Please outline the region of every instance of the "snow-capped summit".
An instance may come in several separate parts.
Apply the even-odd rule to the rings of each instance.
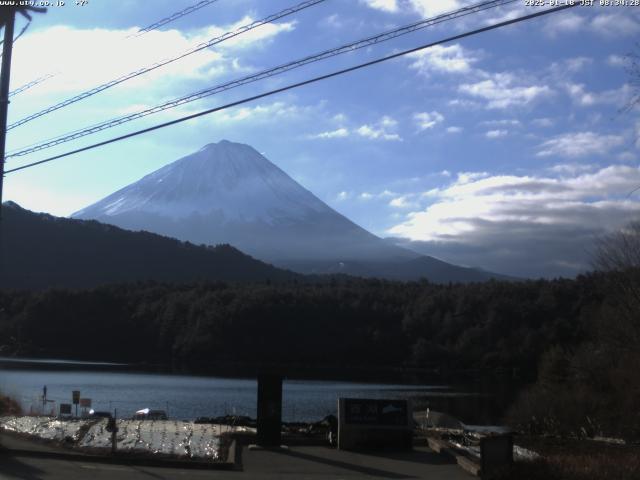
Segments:
[[[312,260],[335,261],[349,261],[393,257],[410,258],[417,255],[387,244],[338,213],[296,182],[280,169],[249,145],[222,140],[205,146],[196,152],[165,166],[73,215],[76,218],[97,220],[133,230],[146,230],[201,244],[229,243],[258,258],[279,264]]]
[[[143,212],[165,216],[176,220],[194,215],[217,216],[228,221],[262,221],[269,224],[288,222],[330,210],[328,206],[294,181],[281,170],[250,146],[223,140],[218,143],[211,143],[201,149],[146,176],[137,182],[118,191],[99,202],[73,215],[80,218],[103,218]]]

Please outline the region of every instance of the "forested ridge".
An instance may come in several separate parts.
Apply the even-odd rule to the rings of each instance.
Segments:
[[[586,274],[573,279],[443,285],[424,282],[405,283],[335,277],[315,282],[232,284],[224,283],[168,284],[151,282],[105,286],[87,290],[54,289],[42,291],[0,290],[0,355],[47,357],[170,365],[200,372],[213,372],[223,364],[228,375],[234,365],[324,366],[338,371],[347,367],[372,372],[389,368],[440,373],[445,381],[462,372],[477,374],[514,374],[533,385],[524,391],[507,416],[511,424],[526,432],[575,436],[622,435],[631,439],[640,438],[640,412],[636,409],[640,385],[637,369],[640,359],[637,296],[629,294],[629,287],[640,285],[640,269]]]
[[[30,212],[11,202],[3,204],[3,217],[0,223],[0,255],[2,266],[0,273],[0,288],[40,289],[50,287],[84,288],[113,283],[152,280],[180,283],[194,281],[279,281],[300,278],[298,274],[277,268],[246,255],[230,245],[205,246],[193,244],[147,232],[134,232],[94,221],[75,220]]]
[[[526,377],[534,377],[539,356],[553,345],[572,346],[585,337],[585,327],[602,306],[606,288],[603,275],[593,274],[570,280],[511,282],[492,281],[474,284],[441,285],[424,282],[405,283],[375,280],[331,279],[323,283],[249,284],[202,283],[183,285],[156,283],[121,284],[86,290],[0,291],[0,336],[3,354],[66,357],[80,359],[137,362],[177,362],[200,365],[222,361],[253,362],[286,362],[330,364],[405,366],[454,369],[477,368],[517,369]]]

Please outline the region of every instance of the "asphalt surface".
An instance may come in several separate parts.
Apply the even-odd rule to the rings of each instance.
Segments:
[[[288,450],[268,451],[254,451],[243,448],[240,454],[242,464],[235,470],[200,470],[97,463],[84,461],[80,458],[73,460],[37,457],[5,452],[0,455],[0,480],[62,480],[85,479],[95,480],[120,479],[124,480],[175,479],[185,478],[232,479],[239,480],[244,478],[261,480],[286,479],[361,479],[380,478],[395,479],[468,480],[474,478],[459,467],[445,458],[426,449],[420,449],[407,453],[376,455],[339,451],[324,447],[300,446]]]
[[[251,449],[246,446],[237,446],[236,463],[234,470],[193,469],[123,464],[112,461],[103,463],[78,455],[69,455],[69,451],[64,452],[58,448],[12,436],[1,435],[0,444],[4,449],[0,451],[0,480],[73,480],[78,479],[103,480],[198,479],[249,479],[266,480],[283,479],[294,480],[346,479],[350,480],[378,478],[397,479],[468,480],[475,478],[463,470],[449,457],[437,454],[425,447],[417,447],[411,452],[374,454],[342,451],[323,446],[299,446],[283,449]]]

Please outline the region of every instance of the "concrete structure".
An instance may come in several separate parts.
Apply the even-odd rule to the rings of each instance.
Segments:
[[[338,448],[343,450],[364,449],[383,449],[408,450],[412,449],[413,417],[409,403],[405,400],[357,399],[340,398],[338,409]]]
[[[282,413],[282,385],[283,379],[282,375],[272,374],[259,374],[258,379],[257,418],[257,441],[260,446],[281,446]]]

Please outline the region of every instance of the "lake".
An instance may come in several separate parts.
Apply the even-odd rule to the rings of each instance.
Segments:
[[[54,401],[49,404],[48,410],[62,403],[71,403],[73,390],[80,390],[82,398],[91,398],[94,410],[117,411],[118,417],[130,417],[137,409],[148,408],[166,410],[171,418],[190,420],[203,416],[212,417],[228,414],[245,415],[256,418],[257,383],[255,379],[232,378],[105,370],[105,365],[76,362],[40,361],[27,364],[0,359],[0,391],[19,400],[27,411],[41,408],[43,386],[47,385],[47,398]],[[414,385],[298,380],[285,380],[283,388],[283,421],[317,421],[329,414],[336,414],[338,397],[410,399],[420,408],[429,407],[456,413],[466,422],[480,423],[495,422],[498,418],[489,410],[496,405],[495,399],[481,389],[452,387],[445,385]]]

